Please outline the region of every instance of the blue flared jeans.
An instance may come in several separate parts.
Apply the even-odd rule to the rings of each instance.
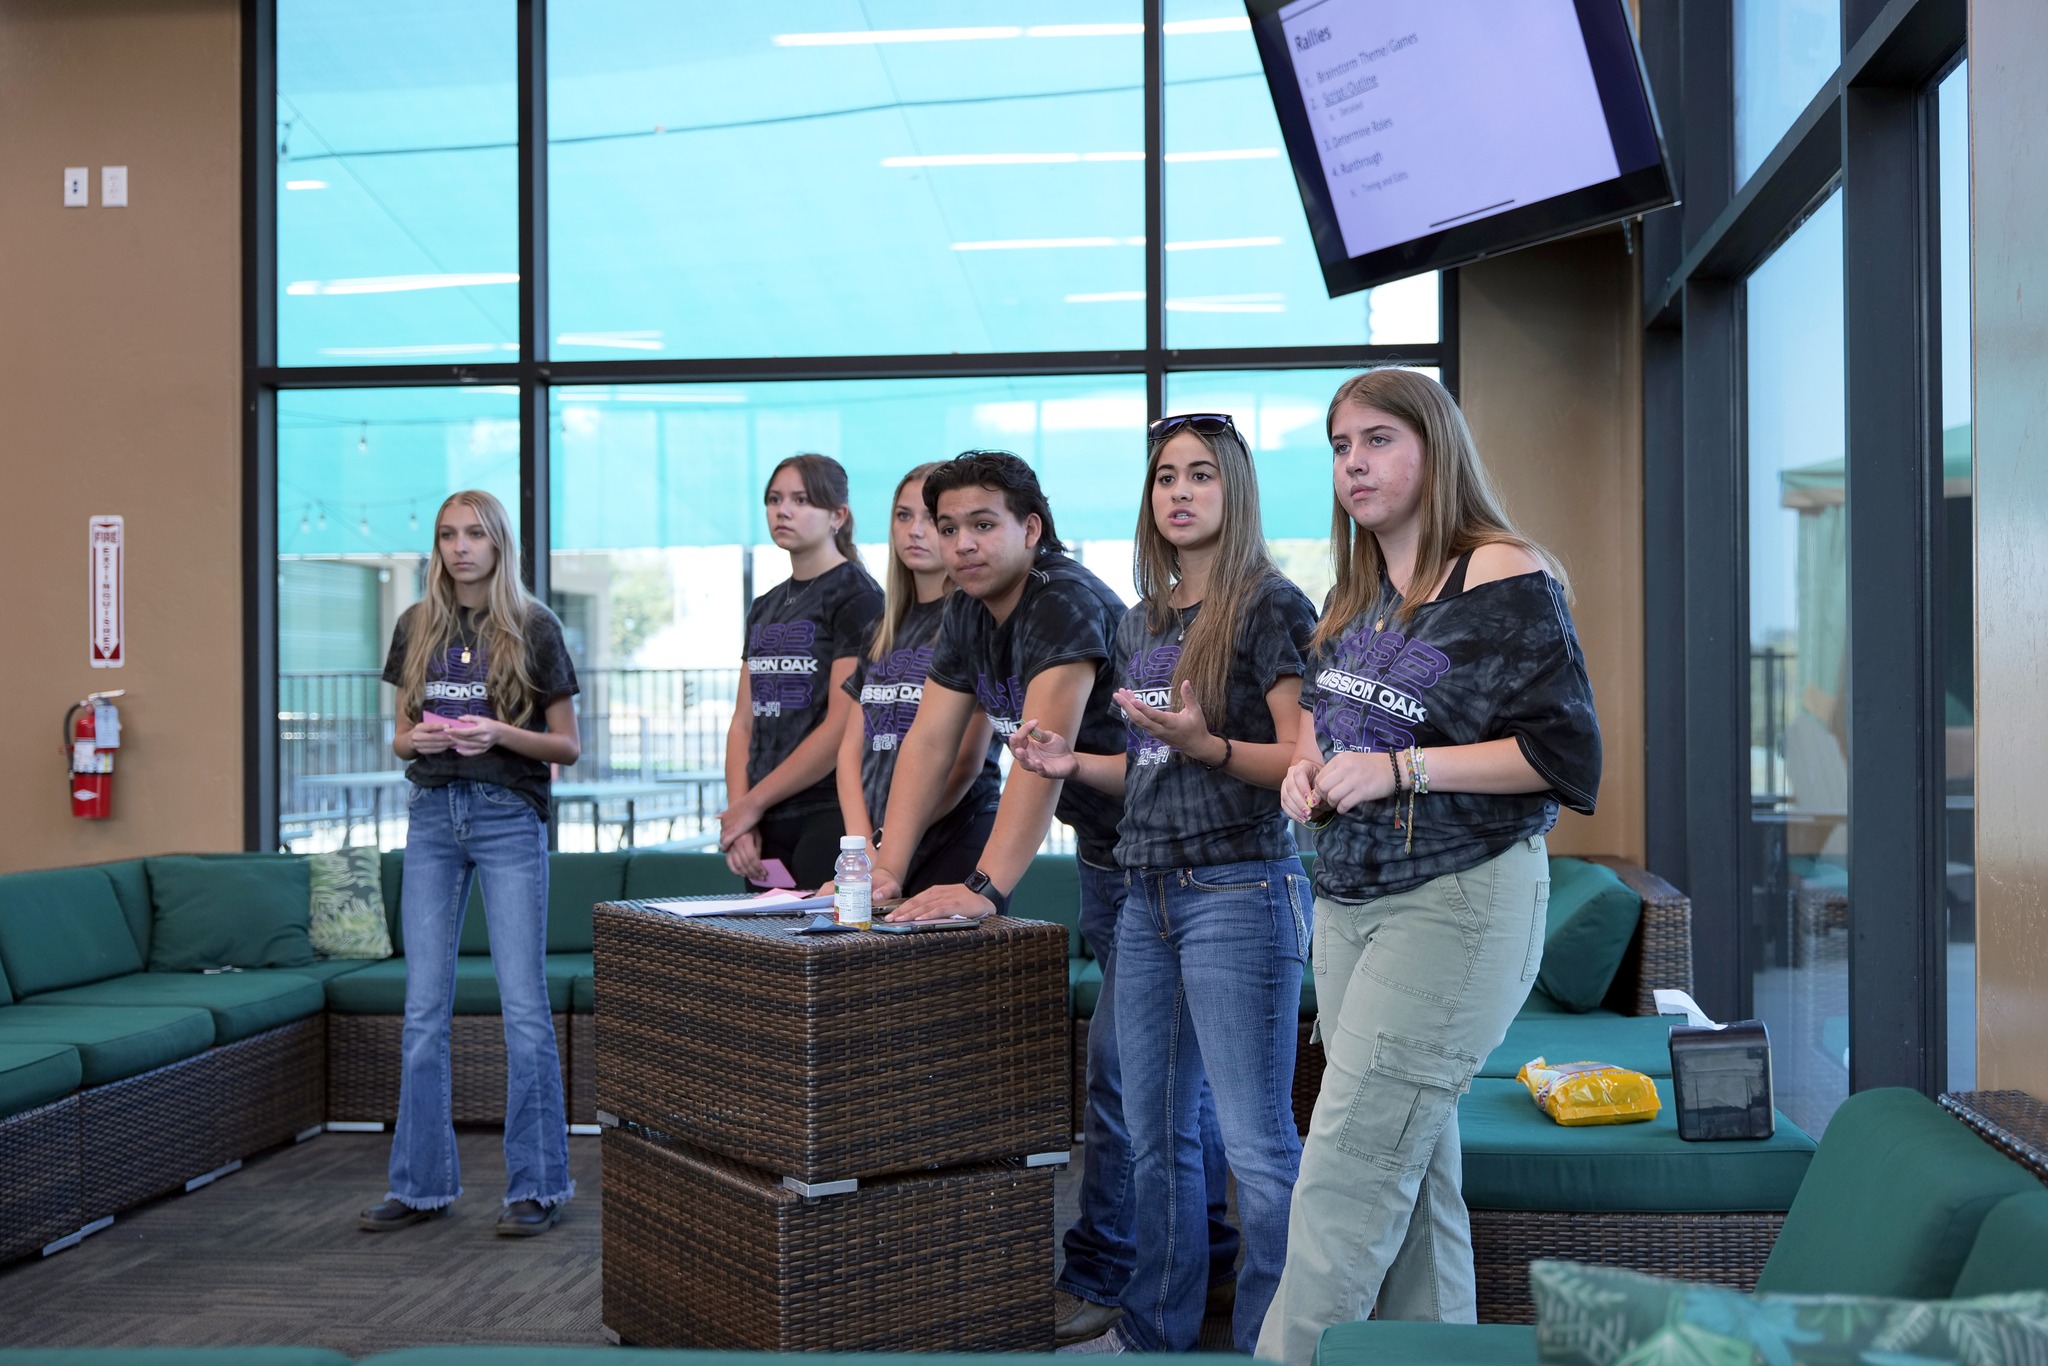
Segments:
[[[544,975],[548,861],[546,825],[531,805],[514,791],[494,784],[460,781],[441,787],[408,786],[409,832],[403,867],[401,904],[406,975],[400,1100],[389,1165],[390,1197],[418,1209],[451,1204],[462,1192],[452,1112],[451,1031],[460,931],[473,876],[480,877],[503,1016],[508,1082],[505,1116],[506,1203],[528,1199],[552,1206],[572,1196],[559,1057]]]
[[[1290,1199],[1301,1154],[1291,1102],[1303,968],[1310,941],[1312,896],[1298,858],[1186,868],[1127,870],[1129,896],[1119,923],[1117,1025],[1125,1116],[1132,1150],[1135,1264],[1121,1300],[1125,1313],[1118,1330],[1128,1345],[1142,1351],[1189,1351],[1198,1344],[1211,1272],[1203,1127],[1203,1084],[1206,1077],[1228,1167],[1235,1175],[1244,1260],[1237,1274],[1231,1344],[1249,1356],[1286,1259]]]

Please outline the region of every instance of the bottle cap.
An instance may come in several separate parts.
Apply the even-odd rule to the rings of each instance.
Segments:
[[[866,841],[864,837],[856,835],[843,835],[840,840],[839,847],[842,851],[866,851]]]

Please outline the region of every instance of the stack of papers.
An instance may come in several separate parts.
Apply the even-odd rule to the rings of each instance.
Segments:
[[[679,917],[766,915],[793,915],[816,910],[830,910],[835,899],[830,895],[805,897],[791,890],[776,889],[750,896],[730,897],[701,897],[644,901],[638,904],[643,908]]]

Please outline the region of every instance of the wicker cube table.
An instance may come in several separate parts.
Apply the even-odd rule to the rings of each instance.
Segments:
[[[605,1136],[605,1323],[623,1339],[648,1345],[794,1350],[1042,1350],[1050,1346],[1052,1163],[1064,1162],[1071,1137],[1064,928],[996,917],[973,929],[911,935],[798,933],[811,916],[682,918],[623,901],[595,908],[596,1105]]]

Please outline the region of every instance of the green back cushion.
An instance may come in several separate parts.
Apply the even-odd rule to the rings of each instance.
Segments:
[[[1843,1362],[2028,1361],[2048,1358],[2048,1293],[2017,1294],[1930,1304],[1920,1300],[1829,1294],[1752,1296],[1720,1287],[1658,1278],[1622,1269],[1539,1260],[1530,1264],[1530,1283],[1537,1310],[1536,1345],[1540,1361],[1605,1366],[1618,1362]]]
[[[0,963],[0,1008],[13,1003],[14,997],[11,986],[5,974],[4,963]]]
[[[400,912],[404,850],[399,848],[385,851],[381,855],[380,879],[388,932],[395,953],[403,953]]]
[[[1077,863],[1073,855],[1040,855],[1033,858],[1026,872],[1012,892],[1010,913],[1018,917],[1061,924],[1068,929],[1069,957],[1091,956],[1079,930],[1079,880]]]
[[[1926,1098],[1904,1088],[1883,1088],[1851,1095],[1836,1111],[1756,1285],[1759,1292],[1842,1293],[1936,1299],[1950,1294],[1987,1213],[2007,1196],[2040,1189],[2040,1183]]]
[[[1610,868],[1578,859],[1561,857],[1550,859],[1551,879],[1542,962],[1537,985],[1547,996],[1573,1011],[1588,1011],[1600,1006],[1632,941],[1641,914],[1641,900]]]
[[[0,958],[14,998],[21,998],[142,970],[143,961],[108,876],[97,866],[23,873],[0,877]]]
[[[388,930],[381,887],[381,854],[374,848],[354,847],[309,855],[307,862],[310,892],[308,934],[314,952],[322,958],[380,959],[392,956],[393,949]]]
[[[593,908],[596,903],[617,901],[623,897],[630,857],[624,852],[559,854],[551,856],[549,864],[549,886],[546,948],[550,953],[591,952],[593,945]]]
[[[1956,1297],[1965,1297],[2021,1291],[2048,1291],[2048,1190],[2036,1190],[2009,1197],[1994,1207],[1985,1218],[1953,1289]]]
[[[139,954],[146,961],[149,953],[152,913],[145,859],[138,858],[99,865],[111,882]]]
[[[644,899],[704,895],[735,895],[744,892],[743,882],[728,868],[723,854],[698,852],[635,852],[630,858],[626,869],[622,895],[627,899]]]
[[[179,972],[226,966],[246,968],[299,966],[314,961],[308,933],[310,884],[306,859],[270,854],[216,856],[170,856],[147,860],[154,912],[149,963],[151,971]]]

